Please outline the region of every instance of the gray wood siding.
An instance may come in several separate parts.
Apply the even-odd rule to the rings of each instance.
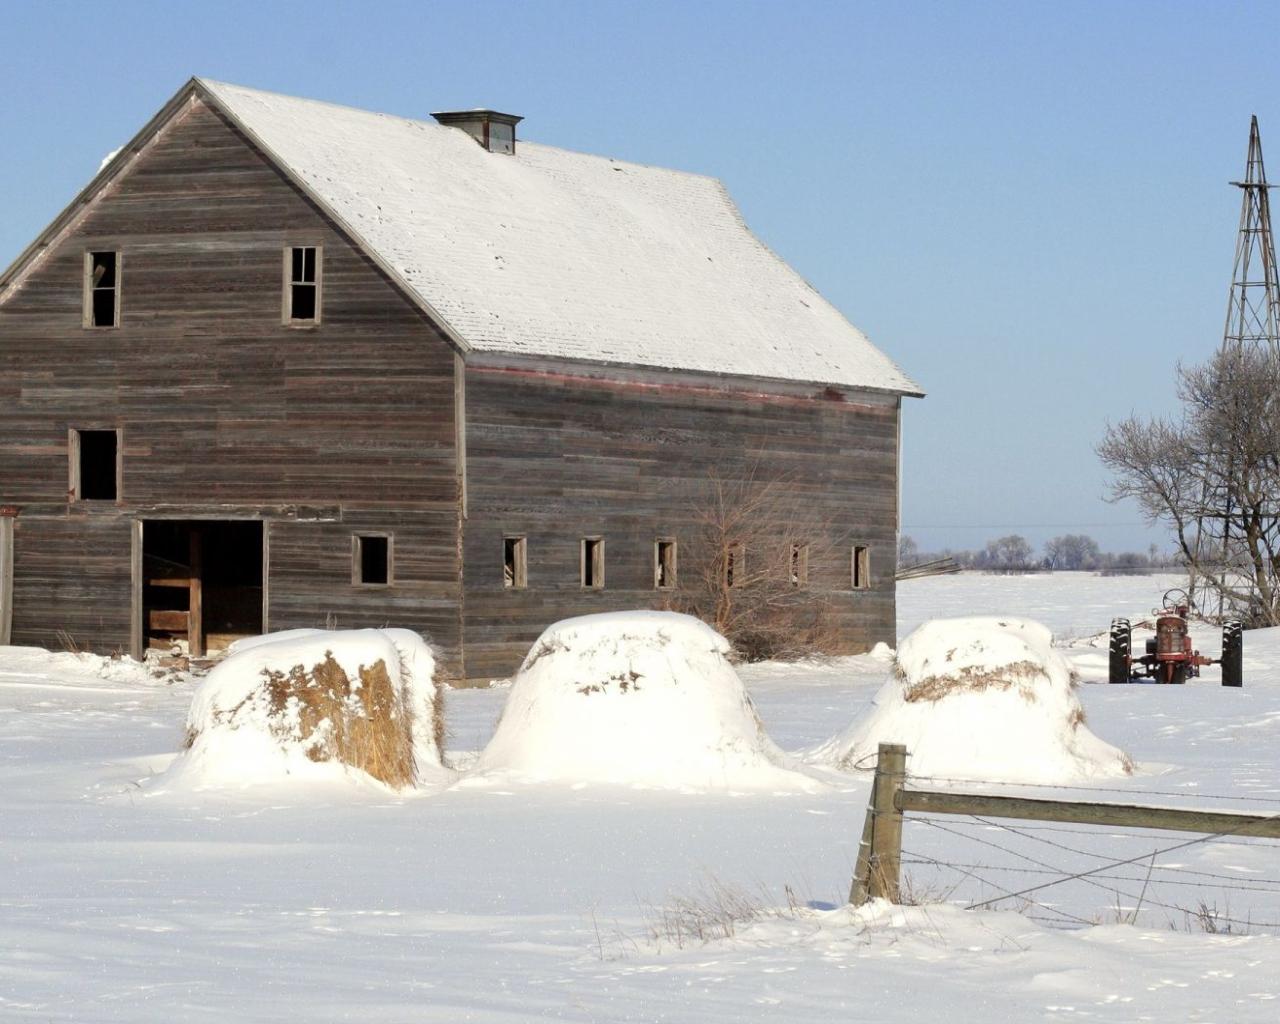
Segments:
[[[131,527],[129,521],[112,516],[81,516],[58,519],[18,517],[14,524],[14,555],[12,643],[60,650],[64,645],[64,636],[77,647],[105,653],[130,651],[131,579],[130,575]]]
[[[430,638],[444,653],[446,675],[456,678],[460,671],[460,607],[456,565],[457,519],[455,514],[357,509],[345,509],[342,522],[272,521],[268,540],[272,570],[268,601],[272,630],[299,628],[358,628],[391,626],[413,629]],[[353,586],[352,535],[365,533],[391,536],[393,581],[389,586]]]
[[[85,607],[72,613],[80,641],[98,650],[127,644],[128,597],[127,518],[163,515],[273,516],[285,506],[317,506],[358,524],[403,511],[409,523],[399,554],[405,581],[381,592],[359,592],[350,584],[350,525],[283,524],[272,540],[271,627],[314,623],[324,610],[347,601],[363,622],[393,622],[429,590],[433,609],[450,592],[455,613],[451,630],[435,610],[413,620],[432,623],[453,664],[458,658],[457,482],[454,449],[454,365],[452,349],[421,313],[240,135],[204,104],[194,103],[104,194],[75,228],[0,306],[0,504],[19,504],[23,553],[15,564],[15,626],[23,642],[56,644],[53,631],[67,624],[61,594],[69,587]],[[123,489],[114,508],[93,510],[92,524],[68,503],[68,433],[71,426],[123,430]],[[281,325],[283,248],[296,244],[323,245],[323,318],[314,328]],[[106,330],[81,327],[83,253],[100,248],[123,252],[120,328]],[[73,559],[47,563],[34,549],[45,543],[73,549],[80,534],[126,537],[124,561],[110,571],[83,573]],[[42,517],[57,517],[61,525],[35,524]],[[346,574],[327,570],[341,561]]]
[[[653,542],[668,535],[687,545],[693,538],[692,508],[702,499],[708,474],[785,480],[830,541],[827,559],[810,563],[810,587],[828,596],[840,636],[833,653],[860,653],[878,641],[894,642],[897,499],[897,405],[890,399],[861,405],[816,396],[804,399],[717,392],[710,388],[655,387],[471,367],[466,377],[469,514],[464,527],[466,669],[472,680],[509,675],[545,626],[561,618],[588,612],[662,606],[668,597],[653,587]],[[528,589],[514,590],[502,587],[502,538],[506,533],[528,536]],[[606,537],[606,587],[583,591],[579,581],[579,541],[590,534]],[[856,593],[850,589],[850,555],[854,543],[870,547],[872,587]]]

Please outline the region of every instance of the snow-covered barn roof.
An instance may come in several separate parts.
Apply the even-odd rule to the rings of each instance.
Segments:
[[[920,388],[840,313],[753,234],[719,180],[520,141],[513,156],[489,152],[455,128],[196,78],[192,83],[323,206],[465,349],[481,352],[800,381],[918,395]]]

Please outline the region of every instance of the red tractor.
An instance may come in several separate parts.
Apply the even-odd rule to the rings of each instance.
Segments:
[[[1146,640],[1146,654],[1135,658],[1132,653],[1132,627],[1128,619],[1113,619],[1110,632],[1109,682],[1113,684],[1151,682],[1163,684],[1183,684],[1190,678],[1198,677],[1202,666],[1220,663],[1222,670],[1222,686],[1242,687],[1243,630],[1241,623],[1232,621],[1223,626],[1222,657],[1216,660],[1203,656],[1193,649],[1188,629],[1188,617],[1191,603],[1185,591],[1176,589],[1164,594],[1163,607],[1154,610],[1156,636]]]

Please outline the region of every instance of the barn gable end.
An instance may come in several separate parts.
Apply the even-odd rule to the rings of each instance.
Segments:
[[[392,619],[429,633],[456,660],[459,647],[457,533],[458,512],[454,349],[439,328],[220,113],[193,93],[127,167],[62,224],[54,244],[26,261],[17,284],[0,294],[0,501],[21,509],[14,522],[13,642],[57,646],[63,629],[73,643],[137,651],[150,609],[133,569],[136,523],[261,520],[265,626],[381,625]],[[68,489],[76,430],[118,431],[121,489],[115,501],[74,501]],[[323,250],[323,318],[315,327],[287,326],[281,313],[286,247],[306,245]],[[119,326],[85,329],[82,310],[86,252],[121,252]],[[352,536],[394,533],[395,591],[353,584]]]

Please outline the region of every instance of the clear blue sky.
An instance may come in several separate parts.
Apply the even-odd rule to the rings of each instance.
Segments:
[[[925,546],[977,546],[996,533],[1022,532],[1035,543],[1062,532],[1090,532],[1107,548],[1144,547],[1153,539],[1132,507],[1108,505],[1093,448],[1108,418],[1174,409],[1173,365],[1206,358],[1220,342],[1240,200],[1226,182],[1241,175],[1250,113],[1257,113],[1280,182],[1280,5],[1215,3],[429,3],[8,3],[0,43],[0,264],[7,264],[95,172],[102,157],[131,136],[192,73],[415,117],[443,108],[489,105],[524,115],[523,136],[554,145],[713,174],[725,180],[753,228],[923,385],[930,397],[905,409],[904,525]]]

